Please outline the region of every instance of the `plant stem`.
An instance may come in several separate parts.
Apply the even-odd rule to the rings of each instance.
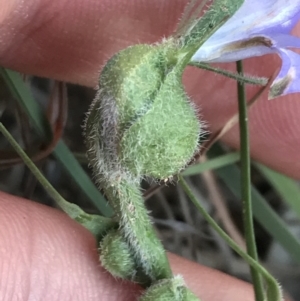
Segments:
[[[262,77],[246,76],[243,74],[241,74],[225,70],[217,67],[213,67],[206,63],[200,62],[193,62],[193,61],[188,64],[191,66],[197,67],[201,69],[202,69],[216,73],[243,83],[246,84],[257,85],[266,86],[268,83],[268,78]]]
[[[145,206],[141,191],[140,192],[139,181],[128,179],[123,179],[113,184],[107,183],[103,187],[105,193],[115,213],[115,218],[119,223],[119,230],[123,238],[127,242],[136,261],[139,267],[142,267],[143,271],[148,278],[148,280],[144,283],[139,283],[145,286],[149,286],[152,282],[173,277],[171,269],[164,249],[156,234]]]
[[[6,129],[2,123],[0,123],[0,131],[12,146],[32,173],[59,207],[71,218],[78,222],[87,229],[94,235],[97,240],[106,232],[111,228],[116,227],[116,223],[111,219],[96,215],[88,214],[83,211],[78,205],[71,203],[65,200],[49,182],[23,150],[16,141]]]
[[[247,262],[250,266],[258,271],[262,275],[263,275],[267,285],[267,298],[263,300],[272,301],[282,301],[282,294],[279,286],[275,279],[271,276],[269,272],[254,259],[246,253],[226,234],[224,230],[219,227],[219,226],[200,204],[197,199],[192,192],[182,175],[179,175],[179,181],[183,188],[185,192],[202,215],[209,224],[224,240],[231,248]]]
[[[241,193],[243,205],[243,212],[244,228],[247,252],[254,260],[258,261],[253,221],[251,191],[250,149],[248,122],[248,120],[245,87],[244,83],[237,83],[238,95],[239,120],[240,138],[241,164]],[[252,267],[250,267],[252,279],[254,287],[256,301],[264,301],[265,297],[261,275]],[[242,61],[237,61],[237,70],[239,74],[243,74],[243,70]]]

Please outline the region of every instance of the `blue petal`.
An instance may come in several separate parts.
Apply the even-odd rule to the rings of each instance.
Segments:
[[[300,55],[290,50],[282,49],[278,49],[278,53],[282,60],[282,66],[280,71],[276,78],[271,86],[269,94],[269,99],[288,94],[293,93],[300,92]]]
[[[255,34],[262,33],[289,33],[299,20],[300,14],[300,0],[266,0],[262,1],[256,0],[245,0],[245,1],[241,8],[238,12],[237,18],[243,18],[244,20],[243,24],[244,24],[249,28],[251,32]]]
[[[300,48],[300,38],[291,35],[283,34],[273,34],[266,36],[266,38],[270,39],[272,43],[272,47],[281,48]]]
[[[244,59],[257,56],[261,56],[267,54],[274,53],[278,52],[277,49],[282,48],[294,47],[295,48],[300,48],[300,38],[296,37],[286,34],[272,34],[268,35],[264,34],[265,35],[249,36],[248,39],[233,42],[213,50],[212,48],[204,47],[193,56],[192,61],[219,62],[230,62]]]
[[[267,42],[264,42],[267,37],[259,36],[256,37],[249,38],[246,40],[242,40],[231,43],[217,49],[207,48],[202,49],[202,51],[198,51],[192,58],[192,61],[213,62],[211,63],[224,62],[231,62],[257,56],[261,56],[266,54],[275,53],[278,51],[269,46]]]
[[[251,55],[243,52],[243,49],[236,49],[237,53],[233,55],[223,50],[230,48],[231,45],[242,41],[247,41],[257,36],[280,34],[288,34],[300,17],[300,0],[246,0],[237,12],[199,48],[192,58],[192,61],[223,62],[235,61],[235,56],[239,59],[250,57]],[[256,56],[274,52],[266,47],[260,45],[256,50],[254,46],[251,50],[252,56]]]

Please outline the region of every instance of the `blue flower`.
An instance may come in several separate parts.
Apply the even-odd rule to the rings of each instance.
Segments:
[[[256,56],[260,56],[272,53],[276,53],[281,57],[282,65],[279,72],[271,86],[269,94],[269,98],[273,98],[291,93],[300,92],[300,55],[288,49],[291,48],[300,48],[300,38],[291,35],[290,33],[300,18],[300,0],[245,0],[243,4],[238,11],[201,46],[193,56],[191,60],[199,62],[230,62]]]

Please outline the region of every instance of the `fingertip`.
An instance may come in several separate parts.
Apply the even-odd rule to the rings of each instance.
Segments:
[[[169,258],[172,265],[172,269],[175,274],[183,275],[188,287],[203,301],[207,300],[212,301],[217,301],[221,300],[240,301],[242,296],[243,301],[254,301],[253,287],[250,284],[232,277],[216,270],[213,270],[209,268],[192,262],[173,254],[169,254]]]
[[[22,72],[90,86],[96,86],[99,71],[105,62],[115,53],[131,45],[141,43],[152,43],[157,42],[163,37],[171,34],[182,11],[184,5],[182,1],[176,0],[172,5],[168,2],[157,0],[148,2],[131,0],[127,1],[118,0],[114,1],[104,0],[69,1],[45,0],[21,1],[15,0],[14,10],[5,10],[9,23],[4,22],[0,23],[0,35],[2,42],[0,46],[0,63],[4,66]]]
[[[7,20],[8,16],[11,14],[14,9],[16,5],[17,0],[11,0],[9,1],[0,1],[0,8],[1,6],[0,15],[0,24],[6,20]]]
[[[0,282],[0,291],[6,291],[7,295],[14,296],[10,299],[6,298],[1,300],[12,300],[18,294],[20,300],[27,300],[28,294],[36,300],[50,301],[72,299],[73,301],[80,300],[127,301],[136,299],[141,294],[141,288],[131,283],[114,279],[100,266],[95,241],[90,233],[65,215],[57,210],[16,197],[0,193],[0,238],[2,249],[0,260],[0,268],[1,279],[7,279]],[[203,300],[215,301],[219,300],[238,301],[237,296],[243,296],[243,300],[253,301],[251,287],[243,282],[218,272],[183,259],[175,255],[169,254],[170,261],[174,274],[182,274],[188,286]],[[21,284],[16,286],[16,282]]]
[[[130,283],[113,279],[100,265],[94,238],[89,232],[60,211],[0,192],[0,241],[1,245],[0,254],[0,281],[1,300],[27,300],[31,299],[47,301],[60,300],[96,300],[111,301],[124,300],[132,300],[138,293],[138,288]]]

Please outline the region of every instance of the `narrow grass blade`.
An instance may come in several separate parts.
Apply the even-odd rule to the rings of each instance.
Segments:
[[[19,103],[30,118],[32,124],[35,128],[38,134],[45,140],[50,142],[52,134],[50,127],[39,105],[33,99],[31,93],[29,89],[24,82],[21,76],[16,72],[0,67],[0,74],[4,79],[12,94]]]
[[[233,152],[235,153],[231,153],[216,157],[205,162],[189,166],[186,170],[185,169],[182,173],[183,176],[190,176],[200,174],[208,170],[212,170],[218,168],[228,165],[232,164],[240,160],[240,154],[237,152]]]
[[[20,146],[17,142],[7,130],[0,121],[0,131],[5,137],[27,166],[36,178],[56,203],[69,217],[73,219],[79,223],[91,232],[99,242],[102,237],[112,228],[116,228],[117,224],[112,219],[98,215],[88,214],[81,209],[78,205],[71,203],[65,200],[56,190],[40,171]]]
[[[197,199],[190,188],[187,183],[181,175],[179,175],[179,180],[182,187],[185,192],[191,200],[197,209],[202,215],[209,224],[232,249],[238,254],[253,268],[254,268],[259,275],[264,277],[267,285],[265,301],[281,301],[283,300],[280,286],[274,278],[264,267],[260,265],[258,261],[253,258],[241,249],[231,238],[215,221],[208,213]]]
[[[271,207],[261,194],[252,186],[251,192],[252,196],[253,208],[253,213],[255,218],[268,233],[287,251],[296,262],[300,263],[300,243],[298,239],[290,232],[287,226],[283,221]],[[240,169],[236,166],[227,166],[216,170],[217,174],[234,194],[237,198],[241,199],[240,186],[241,186],[240,177]]]
[[[292,179],[269,168],[261,164],[256,163],[255,165],[259,170],[263,174],[267,180],[280,195],[285,202],[290,206],[300,219],[300,188],[298,184]]]
[[[86,195],[104,216],[112,216],[112,210],[107,203],[103,196],[92,182],[86,173],[63,141],[60,141],[54,151],[53,154],[56,158],[64,167],[64,168]],[[20,75],[17,73],[8,69],[0,68],[1,74],[11,90],[13,94],[27,113],[38,134],[45,140],[50,140],[51,134],[50,129],[40,107],[33,98],[28,88],[24,83]]]
[[[112,210],[110,206],[86,173],[76,159],[69,149],[63,141],[59,141],[53,153],[56,158],[62,165],[69,174],[75,181],[81,189],[89,198],[93,202],[103,215],[110,217],[112,214]]]

